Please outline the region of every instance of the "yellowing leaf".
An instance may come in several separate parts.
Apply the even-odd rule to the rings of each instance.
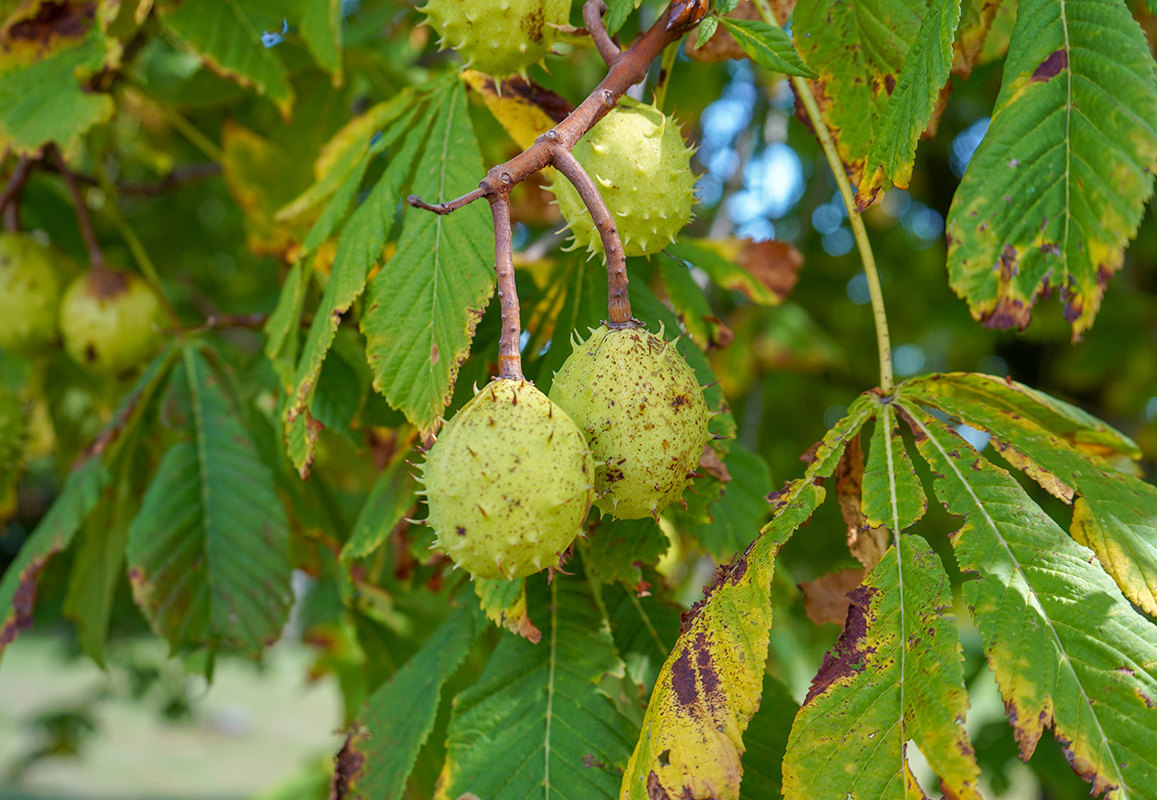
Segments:
[[[1030,322],[1034,304],[1050,289],[1059,289],[1075,340],[1092,325],[1107,283],[1122,264],[1124,246],[1134,235],[1153,189],[1153,174],[1157,167],[1157,73],[1143,33],[1124,3],[1095,0],[1026,0],[1020,3],[1001,89],[989,128],[971,160],[951,206],[946,226],[949,276],[954,291],[967,300],[974,317],[989,327],[1024,329]]]
[[[961,571],[979,576],[962,587],[984,642],[985,653],[1003,697],[1024,760],[1032,754],[1045,728],[1052,727],[1076,773],[1092,784],[1091,793],[1115,800],[1146,796],[1157,783],[1157,727],[1153,723],[1157,698],[1157,641],[1154,625],[1136,612],[1088,550],[1075,542],[1031,500],[1014,478],[979,455],[943,423],[908,401],[897,401],[914,432],[920,452],[936,474],[935,491],[949,512],[962,518],[964,524],[951,540]]]
[[[994,444],[1012,465],[1024,471],[1054,496],[1073,504],[1072,537],[1095,551],[1102,565],[1130,600],[1157,617],[1157,488],[1115,469],[1115,465],[1101,456],[1135,458],[1139,453],[1134,443],[1110,427],[1075,408],[1020,385],[983,375],[953,374],[914,381],[901,388],[900,394],[939,408],[992,435]]]
[[[668,796],[696,800],[733,800],[739,796],[744,730],[759,704],[771,624],[769,588],[776,554],[785,540],[810,517],[825,495],[821,479],[831,475],[849,439],[856,435],[873,410],[871,401],[863,396],[824,438],[806,475],[771,497],[775,515],[754,542],[729,568],[720,572],[701,603],[696,606],[658,676],[644,720],[643,731],[624,776],[620,795],[623,800]]]
[[[980,772],[963,723],[968,704],[963,682],[961,646],[951,614],[951,587],[939,559],[921,536],[895,534],[895,543],[857,589],[849,592],[850,606],[840,639],[824,659],[792,727],[784,763],[784,796],[789,800],[828,796],[858,800],[913,795],[906,744],[913,739],[941,780],[946,796],[979,800],[977,781]]]
[[[461,75],[462,79],[479,94],[490,111],[520,148],[525,149],[531,146],[539,135],[554,127],[560,120],[553,117],[535,100],[535,90],[546,93],[533,84],[520,80],[516,83],[503,81],[500,92],[492,76],[473,70],[464,70]]]

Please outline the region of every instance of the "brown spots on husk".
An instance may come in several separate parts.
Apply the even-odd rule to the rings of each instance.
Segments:
[[[866,656],[875,652],[875,648],[866,646],[867,628],[871,618],[870,603],[879,590],[869,586],[860,586],[848,594],[850,603],[844,629],[832,650],[825,654],[821,665],[802,704],[807,705],[816,697],[826,692],[831,685],[840,680],[863,671]]]
[[[100,300],[110,300],[128,291],[129,278],[126,273],[104,267],[96,267],[91,269],[86,277],[85,286],[85,292],[88,296]]]
[[[537,44],[542,42],[544,34],[545,18],[544,9],[540,8],[523,17],[520,22],[520,26],[529,40]]]

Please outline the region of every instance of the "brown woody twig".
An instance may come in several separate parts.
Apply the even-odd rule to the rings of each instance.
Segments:
[[[18,199],[31,173],[33,161],[25,155],[18,162],[8,182],[0,196],[0,211],[3,215],[5,231],[12,232],[19,231]]]
[[[654,24],[626,50],[620,50],[607,33],[602,21],[605,5],[602,0],[587,0],[583,11],[584,21],[599,53],[608,65],[608,72],[600,84],[560,123],[537,138],[531,146],[508,161],[490,169],[476,189],[456,199],[436,204],[427,203],[413,194],[406,200],[411,206],[442,214],[448,214],[482,197],[490,201],[494,219],[497,249],[496,266],[501,268],[506,257],[500,250],[509,247],[509,194],[512,188],[547,166],[555,166],[571,182],[591,214],[604,244],[608,273],[608,325],[613,328],[637,327],[643,324],[632,317],[628,295],[624,252],[613,219],[593,182],[571,153],[576,143],[615,106],[630,87],[644,79],[651,63],[671,44],[702,19],[708,8],[708,0],[674,0]],[[508,332],[507,306],[503,305],[503,338],[500,344],[500,364],[504,349],[516,353],[521,326],[516,319]],[[512,273],[509,290],[514,302],[513,313],[518,314]],[[499,292],[505,291],[500,275]]]
[[[497,294],[500,304],[502,330],[499,346],[499,377],[520,380],[524,379],[521,367],[520,341],[521,329],[519,300],[516,288],[513,261],[512,233],[508,195],[500,194],[489,198],[495,229],[495,267],[497,278]]]
[[[82,236],[84,240],[91,267],[99,268],[104,266],[104,257],[96,238],[85,200],[75,176],[67,166],[58,150],[52,146],[51,156],[66,185],[73,200],[75,211]]]
[[[609,35],[603,22],[603,15],[607,9],[603,0],[591,0],[583,6],[583,19],[588,32],[598,52],[608,66],[612,66],[622,54],[621,48]]]

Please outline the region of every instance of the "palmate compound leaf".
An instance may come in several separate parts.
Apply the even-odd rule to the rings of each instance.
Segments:
[[[1049,492],[1074,506],[1071,533],[1076,540],[1092,550],[1129,600],[1157,619],[1157,488],[1113,467],[1122,461],[1130,465],[1139,454],[1136,445],[1118,432],[1081,411],[1016,383],[982,375],[953,373],[910,382],[902,391],[904,396],[938,408],[991,435],[995,446],[1010,463],[1028,474]]]
[[[820,483],[834,471],[847,444],[872,414],[873,404],[865,395],[850,406],[847,416],[827,433],[805,475],[773,496],[774,516],[758,537],[731,566],[720,571],[701,604],[697,605],[661,670],[651,696],[639,740],[623,778],[620,797],[640,800],[666,796],[674,798],[733,800],[739,796],[743,732],[759,705],[771,625],[770,586],[775,556],[783,542],[808,519],[826,495]]]
[[[338,759],[341,783],[335,782],[335,798],[399,798],[404,796],[405,785],[420,750],[434,725],[443,686],[466,657],[485,626],[477,610],[464,606],[455,610],[429,638],[418,652],[369,698],[358,720],[355,733],[350,736]]]
[[[182,348],[180,364],[174,370],[170,392],[183,417],[188,438],[172,446],[163,457],[130,528],[127,556],[134,598],[151,626],[177,650],[228,648],[255,655],[278,638],[291,605],[289,535],[284,507],[274,488],[273,478],[205,359],[193,343]]]
[[[873,200],[886,178],[899,188],[907,188],[912,174],[917,141],[932,119],[940,91],[948,79],[953,63],[953,40],[961,17],[960,0],[930,0],[925,15],[884,108],[876,136],[871,143],[862,180],[857,190],[857,202],[862,209]]]
[[[1075,340],[1092,325],[1108,280],[1121,267],[1125,243],[1133,237],[1153,188],[1153,173],[1157,166],[1157,75],[1145,38],[1125,4],[1116,0],[1027,0],[1020,2],[1000,92],[988,131],[970,162],[952,204],[947,221],[949,279],[954,290],[967,301],[974,317],[990,327],[1023,329],[1029,324],[1034,304],[1049,289],[1059,287]]]
[[[636,731],[597,685],[604,675],[623,675],[623,664],[617,655],[607,623],[579,567],[575,576],[555,575],[548,588],[539,575],[528,580],[531,607],[545,611],[540,622],[543,637],[538,644],[504,633],[477,683],[456,698],[448,736],[448,754],[435,796],[440,800],[453,800],[467,793],[489,800],[522,800],[527,797],[593,799],[614,797]]]
[[[287,440],[295,466],[304,476],[312,463],[313,448],[309,436],[311,424],[308,408],[326,357],[335,337],[342,318],[364,290],[371,267],[381,259],[382,250],[392,230],[395,208],[401,197],[402,187],[412,171],[414,162],[426,141],[430,118],[422,113],[422,105],[416,105],[384,132],[382,137],[371,150],[387,147],[405,137],[385,171],[343,229],[329,280],[303,346],[292,389],[284,410]],[[348,177],[315,227],[335,224],[336,220],[328,216],[331,208],[340,207],[342,213],[356,192],[364,170],[364,166]],[[306,244],[314,237],[312,230]]]
[[[907,743],[914,740],[939,778],[948,796],[980,798],[976,786],[979,770],[963,722],[968,704],[963,682],[961,647],[950,610],[952,601],[948,578],[937,556],[920,536],[900,533],[920,519],[926,510],[925,496],[904,445],[891,404],[884,404],[878,413],[863,481],[862,502],[866,525],[890,528],[892,544],[860,584],[847,595],[851,601],[841,638],[824,660],[793,726],[784,763],[785,798],[828,796],[860,799],[922,795],[908,765]]]
[[[921,454],[935,473],[934,490],[949,512],[963,518],[963,526],[951,539],[961,571],[978,576],[962,589],[981,634],[988,663],[994,673],[1024,759],[1031,755],[1045,727],[1051,726],[1076,772],[1092,784],[1092,795],[1115,799],[1151,797],[1157,782],[1157,628],[1129,604],[1089,550],[1075,542],[1035,504],[1011,475],[982,458],[954,430],[903,398],[896,405],[911,426]]]
[[[177,355],[176,349],[166,348],[144,371],[134,387],[122,400],[117,410],[83,458],[70,472],[56,500],[21,548],[0,581],[0,653],[23,630],[31,626],[38,580],[48,561],[69,547],[90,514],[101,500],[101,494],[110,481],[109,465],[114,465],[123,453],[123,440],[135,435],[142,417],[158,396]],[[88,650],[94,641],[82,632],[83,643]]]
[[[924,797],[909,767],[907,747],[911,739],[926,757],[947,796],[979,799],[977,764],[963,722],[968,703],[963,681],[961,646],[951,612],[952,596],[948,578],[938,557],[920,536],[901,533],[858,588],[852,590],[846,623],[837,645],[826,655],[793,726],[784,763],[784,794],[786,798],[838,797],[852,799]]]
[[[361,328],[367,340],[367,354],[374,376],[374,387],[424,433],[433,430],[450,396],[460,363],[468,354],[475,327],[494,289],[494,232],[486,209],[477,201],[447,217],[412,207],[406,210],[397,251],[370,283]],[[448,200],[473,189],[484,172],[478,145],[469,116],[465,88],[457,80],[430,99],[436,116],[429,133],[429,141],[416,168],[413,192],[429,202]]]
[[[900,97],[901,104],[910,104],[911,111],[930,115],[930,105],[944,80],[933,86],[940,70],[941,26],[931,24],[922,32],[923,20],[950,0],[852,0],[822,0],[797,4],[792,25],[796,46],[805,61],[819,76],[809,82],[853,187],[859,186],[872,176],[865,162],[881,136],[886,111],[896,98],[895,92],[911,52],[920,60],[907,68],[911,77],[910,90]],[[887,140],[896,146],[916,137],[927,123],[920,124],[918,115],[906,119],[900,107],[895,111],[894,136]],[[941,12],[945,23],[960,12],[947,9]],[[860,196],[857,202],[864,208],[871,202],[872,196]],[[914,46],[921,33],[924,46],[917,50]]]

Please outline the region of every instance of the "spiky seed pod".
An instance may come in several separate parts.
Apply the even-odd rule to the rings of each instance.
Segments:
[[[671,242],[692,217],[695,177],[690,168],[692,149],[685,144],[675,120],[666,116],[655,107],[625,98],[580,140],[572,152],[591,176],[614,218],[626,256],[654,254]],[[586,247],[590,253],[603,252],[602,241],[587,208],[570,182],[557,172],[550,187],[574,237],[574,247]]]
[[[59,270],[59,256],[27,234],[5,233],[0,235],[0,349],[23,353],[32,353],[43,349],[57,341],[57,315],[62,282]]]
[[[680,498],[708,440],[708,411],[702,390],[691,367],[677,351],[676,344],[643,329],[610,330],[602,325],[585,341],[574,343],[574,350],[555,375],[549,397],[571,416],[586,436],[595,460],[596,507],[619,518],[656,517],[668,504]]]
[[[557,36],[556,26],[568,25],[571,5],[570,0],[504,0],[497,2],[482,0],[429,0],[420,10],[425,14],[429,23],[440,35],[439,43],[442,49],[454,48],[466,62],[466,66],[500,77],[523,72],[549,53]]]
[[[139,364],[149,356],[159,342],[156,329],[160,319],[160,302],[150,287],[134,273],[101,267],[92,269],[75,279],[66,290],[60,306],[60,331],[66,353],[80,365],[94,374],[119,374]]]
[[[584,438],[571,418],[528,381],[496,379],[483,388],[447,423],[427,455],[422,472],[429,512],[428,520],[437,535],[437,544],[454,562],[476,577],[516,579],[556,564],[579,533],[593,500],[593,462]]]

